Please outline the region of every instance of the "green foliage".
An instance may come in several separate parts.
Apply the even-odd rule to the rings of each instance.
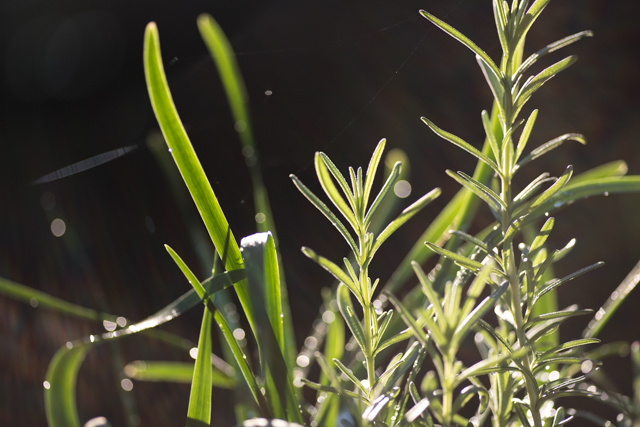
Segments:
[[[383,158],[386,140],[378,142],[366,169],[349,167],[346,175],[323,152],[315,153],[315,172],[331,208],[292,174],[293,185],[334,225],[351,251],[340,264],[304,246],[301,251],[338,281],[333,290],[326,290],[320,315],[298,358],[268,198],[263,182],[248,110],[244,85],[230,45],[216,22],[208,14],[198,17],[198,28],[216,63],[235,121],[245,126],[239,138],[249,158],[256,209],[266,217],[258,232],[237,243],[177,113],[163,69],[158,31],[154,23],[148,24],[144,41],[144,68],[151,103],[164,138],[221,261],[216,256],[212,276],[201,282],[173,249],[165,247],[193,289],[147,319],[134,324],[124,318],[82,307],[6,279],[0,279],[0,293],[24,302],[37,301],[41,307],[102,323],[109,332],[66,343],[54,356],[45,375],[45,405],[49,426],[80,426],[75,397],[76,376],[88,351],[104,342],[142,333],[188,350],[181,338],[152,329],[201,304],[204,310],[195,363],[137,361],[125,366],[124,374],[135,381],[172,381],[192,384],[186,425],[209,425],[213,414],[212,387],[234,389],[237,420],[243,427],[264,426],[334,425],[341,416],[352,426],[433,426],[556,427],[579,417],[597,425],[611,425],[595,414],[558,406],[557,399],[570,396],[592,397],[617,409],[624,425],[640,421],[640,343],[631,344],[634,398],[599,389],[601,358],[625,348],[624,343],[598,347],[587,352],[584,348],[601,342],[596,337],[640,279],[637,266],[596,313],[581,337],[560,343],[557,329],[568,319],[594,313],[573,305],[558,310],[556,288],[603,264],[597,263],[560,278],[554,277],[554,266],[575,246],[575,239],[557,251],[548,246],[548,236],[561,223],[548,215],[582,198],[602,194],[640,191],[640,176],[628,176],[625,162],[613,162],[575,176],[570,164],[555,178],[545,171],[514,195],[512,179],[522,168],[571,139],[585,144],[585,137],[574,132],[559,136],[527,152],[539,112],[534,109],[525,120],[518,118],[529,99],[548,81],[577,61],[572,55],[527,78],[524,73],[540,58],[592,34],[585,30],[546,46],[523,61],[522,54],[527,33],[550,0],[492,1],[502,56],[498,63],[461,32],[424,10],[420,14],[473,52],[494,98],[494,109],[481,113],[485,145],[480,149],[422,117],[432,132],[478,159],[474,173],[446,171],[462,188],[430,224],[385,285],[368,275],[377,250],[395,231],[441,194],[436,187],[388,221],[393,188],[403,174],[401,161],[388,166],[383,188],[374,193],[374,178]],[[233,285],[251,330],[245,333],[257,347],[257,370],[250,359],[220,309],[219,292]],[[470,234],[469,227],[482,201],[496,220],[475,236]],[[213,321],[218,326],[227,349],[226,363],[211,353]],[[472,335],[479,352],[478,360],[467,367],[457,355]],[[303,401],[302,385],[318,391],[313,405]],[[427,273],[421,265],[434,254],[440,257],[437,267]],[[399,297],[397,291],[412,277],[420,284]],[[309,378],[311,364],[318,362],[321,374],[317,382]],[[247,419],[249,410],[265,418]],[[475,412],[466,407],[477,400]]]

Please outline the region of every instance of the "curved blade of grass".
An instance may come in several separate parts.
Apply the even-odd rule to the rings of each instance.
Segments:
[[[39,308],[47,308],[62,313],[94,321],[101,321],[105,320],[114,322],[117,316],[101,312],[74,304],[46,293],[1,277],[0,278],[0,294],[3,294],[13,299],[30,304],[35,304]]]
[[[198,352],[193,373],[187,416],[187,427],[196,427],[206,425],[210,425],[211,417],[212,389],[212,367],[211,363],[212,343],[211,333],[212,313],[206,306],[204,310],[198,345]]]
[[[634,288],[637,286],[640,281],[640,262],[638,262],[630,272],[612,294],[602,307],[598,311],[592,321],[590,321],[586,329],[582,333],[583,337],[588,338],[596,337],[607,323],[615,312]]]
[[[466,46],[482,59],[490,68],[496,76],[501,76],[501,72],[490,57],[472,41],[457,30],[434,16],[423,10],[420,10],[420,14],[427,19],[451,36]]]
[[[165,139],[172,153],[173,157],[205,224],[206,228],[217,251],[221,256],[226,270],[235,270],[243,267],[243,263],[239,248],[227,221],[181,122],[170,93],[163,66],[160,49],[158,31],[155,23],[151,22],[147,26],[145,33],[143,58],[148,91],[153,109]],[[243,281],[234,286],[239,299],[249,322],[254,332],[256,327],[247,289],[247,284]]]
[[[421,117],[421,120],[430,127],[432,131],[442,138],[448,141],[471,154],[491,167],[498,175],[503,176],[497,164],[482,152],[460,138],[439,128],[425,117]]]
[[[45,389],[44,396],[47,421],[49,427],[80,427],[80,423],[76,406],[76,382],[79,369],[87,353],[92,346],[91,342],[88,344],[75,346],[70,349],[66,346],[57,351],[49,365],[45,378]]]
[[[257,329],[255,333],[268,399],[275,416],[285,416],[288,421],[302,422],[297,399],[289,366],[285,360],[285,355],[289,354],[286,348],[283,332],[282,307],[279,276],[276,250],[272,235],[268,233],[259,233],[243,238],[241,242],[243,259],[245,263],[252,304],[257,322]]]
[[[75,385],[78,371],[87,352],[95,345],[102,342],[127,336],[152,328],[169,321],[179,316],[202,301],[192,289],[164,308],[140,322],[131,325],[124,329],[97,335],[92,335],[84,339],[68,343],[57,352],[49,365],[45,378],[50,387],[45,390],[45,406],[49,427],[56,427],[79,426],[79,419],[77,413],[75,401]],[[244,279],[244,270],[235,270],[214,277],[201,283],[211,296],[217,291]],[[239,353],[239,364],[248,370],[245,360],[231,332],[227,326],[227,331]],[[260,403],[261,395],[256,384],[253,379],[256,400]],[[225,321],[216,311],[216,320]],[[250,378],[253,378],[249,369]]]
[[[209,14],[201,14],[197,20],[198,29],[215,63],[230,106],[235,123],[244,123],[246,127],[238,133],[243,147],[250,147],[251,154],[247,158],[253,157],[256,161],[248,165],[251,177],[254,192],[254,201],[257,212],[265,214],[265,221],[257,223],[258,231],[270,231],[275,234],[275,227],[268,196],[262,175],[257,147],[255,143],[249,111],[249,103],[244,81],[231,46],[223,31],[215,20]]]
[[[194,363],[184,362],[160,361],[147,361],[139,360],[130,363],[124,367],[124,371],[128,378],[134,379],[138,381],[156,382],[191,383],[193,378],[194,370]],[[229,375],[215,366],[212,366],[212,385],[219,388],[230,389],[236,389],[237,383],[234,377]]]

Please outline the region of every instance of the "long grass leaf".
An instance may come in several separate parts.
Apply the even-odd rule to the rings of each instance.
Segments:
[[[76,389],[77,375],[80,367],[88,351],[92,347],[91,343],[86,344],[82,343],[71,347],[67,345],[56,352],[47,369],[44,385],[45,389],[44,394],[45,409],[48,425],[50,427],[80,427],[80,423],[76,405]]]
[[[582,333],[583,337],[587,338],[596,337],[611,318],[614,313],[625,300],[633,289],[637,286],[640,281],[640,262],[638,262],[616,289],[605,303],[597,312],[593,320],[589,322],[588,326]]]
[[[211,358],[212,344],[211,333],[212,313],[206,306],[204,310],[198,345],[198,352],[194,369],[188,408],[186,427],[197,427],[205,425],[210,425],[211,417],[212,389],[212,371]]]
[[[158,31],[154,22],[147,24],[144,41],[144,65],[147,87],[153,109],[167,144],[203,220],[214,245],[224,261],[224,265],[227,270],[235,270],[243,267],[243,263],[239,248],[222,210],[183,126],[181,122],[172,98],[165,75],[161,56]],[[252,308],[250,304],[246,282],[241,282],[234,286],[251,327],[255,331],[255,323]]]
[[[268,399],[275,416],[285,416],[288,421],[303,422],[298,407],[297,396],[293,388],[292,365],[288,365],[284,359],[287,352],[284,347],[283,329],[280,292],[279,275],[277,269],[277,257],[272,235],[268,233],[259,233],[243,238],[241,242],[243,259],[245,263],[252,304],[255,310],[257,325],[255,337],[258,345],[260,360],[264,376]]]
[[[185,362],[137,360],[126,365],[124,371],[128,378],[135,379],[136,381],[155,382],[190,383],[192,382],[194,371],[194,363]],[[233,368],[226,364],[226,372],[216,366],[212,366],[212,386],[232,390],[236,388],[237,382],[233,376]]]

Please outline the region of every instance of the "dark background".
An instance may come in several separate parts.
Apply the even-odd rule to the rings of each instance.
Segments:
[[[237,238],[256,231],[250,184],[234,127],[216,71],[196,28],[196,16],[204,11],[214,15],[230,38],[247,84],[256,138],[261,152],[287,276],[298,341],[302,342],[321,303],[320,289],[332,280],[298,251],[305,244],[336,260],[348,250],[336,231],[294,188],[287,175],[294,172],[315,191],[319,190],[311,162],[315,151],[325,151],[339,167],[366,165],[377,140],[386,136],[389,148],[403,148],[411,159],[412,200],[439,185],[444,194],[394,236],[380,253],[373,274],[385,281],[413,242],[459,188],[444,172],[447,168],[472,172],[475,159],[435,136],[418,118],[423,115],[479,147],[482,141],[481,110],[490,108],[492,98],[471,53],[417,14],[422,7],[455,26],[498,60],[500,52],[489,0],[351,1],[298,2],[204,1],[172,2],[3,0],[0,9],[0,275],[85,306],[140,320],[189,290],[188,286],[162,246],[169,243],[192,266],[200,265],[176,202],[145,141],[157,127],[147,96],[142,65],[142,42],[145,25],[154,19],[158,23],[167,75],[178,110]],[[530,33],[526,55],[561,37],[589,28],[596,37],[579,42],[535,65],[534,72],[571,53],[580,55],[578,63],[545,85],[525,109],[540,108],[540,115],[530,143],[533,147],[566,132],[582,132],[590,143],[584,147],[572,141],[525,169],[517,186],[545,171],[558,176],[571,163],[577,173],[612,160],[626,159],[631,174],[640,174],[638,53],[640,28],[637,24],[638,2],[619,0],[556,0],[549,5]],[[598,308],[640,258],[638,216],[639,195],[615,195],[581,201],[559,213],[550,244],[558,248],[575,236],[579,246],[556,269],[560,276],[602,259],[606,266],[560,289],[561,307],[576,302],[582,307]],[[42,384],[50,357],[67,341],[101,331],[99,326],[0,297],[0,425],[45,425]],[[125,425],[111,348],[103,346],[91,352],[80,371],[78,397],[81,422],[102,414],[115,425]],[[133,391],[142,425],[181,425],[185,420],[189,386],[135,383]],[[98,154],[136,143],[139,149],[107,164],[44,185],[31,184],[43,175]],[[145,338],[120,341],[121,363],[137,359],[190,360],[187,354]],[[638,297],[636,293],[625,303],[601,335],[607,341],[639,339]],[[622,392],[632,393],[629,358],[613,358],[605,366]],[[201,314],[195,310],[164,327],[197,342]],[[214,390],[216,425],[232,425],[229,394]],[[587,320],[573,320],[561,333],[564,340],[576,338]],[[64,219],[68,231],[58,239],[49,229],[54,218]],[[46,192],[54,195],[55,205],[44,210],[41,199]],[[476,229],[489,219],[484,211]]]

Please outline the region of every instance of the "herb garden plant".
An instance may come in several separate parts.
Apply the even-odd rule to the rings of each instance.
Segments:
[[[172,248],[166,249],[193,289],[141,323],[81,307],[5,279],[0,279],[0,292],[28,302],[35,297],[41,306],[103,323],[108,332],[66,343],[51,360],[44,385],[47,416],[50,427],[81,425],[76,408],[75,384],[78,371],[87,352],[99,344],[141,332],[181,348],[181,338],[154,328],[198,305],[204,314],[194,364],[135,361],[125,367],[124,374],[135,381],[191,381],[187,426],[216,425],[213,386],[234,389],[236,421],[245,426],[492,426],[553,427],[567,424],[608,426],[612,423],[586,411],[562,407],[564,397],[578,396],[597,400],[618,410],[618,426],[640,426],[640,344],[630,346],[635,370],[635,398],[604,391],[600,362],[614,347],[599,347],[598,333],[639,280],[634,270],[599,311],[573,306],[557,309],[556,288],[603,264],[599,262],[557,279],[553,266],[571,251],[576,240],[557,250],[546,243],[556,223],[552,214],[575,201],[594,195],[640,191],[640,176],[627,176],[624,162],[612,162],[573,177],[571,164],[561,171],[537,171],[538,177],[522,187],[513,184],[520,169],[542,167],[536,160],[570,140],[585,144],[584,136],[571,132],[541,144],[534,144],[538,110],[524,113],[528,101],[546,82],[577,61],[571,55],[538,72],[530,73],[537,60],[592,34],[588,30],[561,39],[524,58],[525,37],[550,0],[491,2],[503,57],[496,62],[464,34],[424,10],[421,16],[470,49],[494,97],[493,110],[481,112],[484,144],[468,143],[423,116],[422,120],[433,133],[477,159],[475,171],[446,171],[462,188],[426,228],[387,284],[369,274],[376,252],[390,235],[441,194],[439,189],[431,190],[389,220],[394,187],[403,173],[400,161],[388,167],[382,189],[375,190],[374,179],[384,158],[385,139],[377,144],[366,168],[341,169],[325,153],[315,153],[314,166],[323,195],[314,194],[296,175],[290,175],[294,185],[332,224],[347,243],[348,255],[341,260],[329,259],[304,246],[303,253],[334,277],[336,285],[327,294],[313,333],[301,349],[296,345],[273,221],[248,114],[245,88],[229,44],[213,18],[202,15],[197,25],[217,65],[234,117],[249,125],[239,136],[248,156],[256,208],[264,217],[257,234],[236,240],[174,107],[164,72],[156,24],[149,23],[144,38],[144,69],[151,102],[167,145],[202,218],[215,249],[211,278],[199,279]],[[236,335],[235,321],[222,308],[234,289],[258,352],[255,361]],[[557,330],[564,321],[577,316],[592,317],[583,334],[561,343]],[[487,207],[494,220],[472,235],[469,227],[478,210]],[[224,338],[223,359],[212,354],[212,330],[217,327]],[[458,351],[474,340],[478,356],[473,363],[463,362]],[[438,255],[437,267],[428,272],[423,270],[426,260]],[[321,375],[314,378],[310,367],[317,362]],[[411,281],[419,283],[415,288],[403,286]]]

